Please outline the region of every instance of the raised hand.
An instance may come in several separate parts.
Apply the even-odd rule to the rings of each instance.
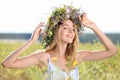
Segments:
[[[32,41],[34,41],[38,40],[40,33],[41,35],[42,29],[41,27],[44,25],[44,22],[40,22],[40,23],[37,27],[33,32],[31,38]]]
[[[82,24],[86,27],[92,29],[96,26],[96,24],[87,18],[86,14],[83,14],[81,17],[79,14],[79,19]]]

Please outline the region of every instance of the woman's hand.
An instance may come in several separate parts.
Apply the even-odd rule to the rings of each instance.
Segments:
[[[79,14],[79,19],[82,24],[86,27],[92,29],[97,26],[96,25],[96,24],[87,18],[86,14],[83,14],[81,17]]]
[[[33,32],[30,40],[34,41],[38,40],[39,36],[42,31],[42,28],[41,28],[44,24],[44,22],[40,22],[40,23],[37,27]]]

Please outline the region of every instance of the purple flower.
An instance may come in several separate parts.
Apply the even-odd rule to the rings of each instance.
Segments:
[[[50,20],[54,20],[55,22],[56,18],[55,16],[54,16],[50,18]]]
[[[70,9],[68,7],[66,10],[66,13],[70,13]]]

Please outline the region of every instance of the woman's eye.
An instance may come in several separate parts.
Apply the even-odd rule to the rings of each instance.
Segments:
[[[63,29],[69,29],[65,27],[64,27]]]

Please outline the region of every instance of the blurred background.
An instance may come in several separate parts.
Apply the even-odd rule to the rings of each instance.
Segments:
[[[0,0],[0,32],[7,33],[11,32],[12,33],[31,33],[40,21],[46,21],[46,20],[49,16],[51,12],[54,7],[58,7],[62,5],[63,4],[69,5],[72,4],[73,6],[81,8],[82,7],[85,12],[86,12],[88,17],[92,20],[97,23],[97,25],[104,31],[102,32],[107,32],[107,33],[111,32],[115,33],[120,32],[120,29],[118,27],[120,26],[119,21],[120,23],[120,11],[119,7],[120,7],[118,0],[83,0],[56,0],[42,0],[44,1],[36,0],[16,0]]]
[[[114,42],[116,46],[119,50],[118,54],[110,58],[98,61],[88,62],[86,62],[79,64],[79,71],[81,79],[82,80],[120,80],[120,62],[119,64],[120,58],[120,9],[119,0],[0,0],[0,63],[12,52],[22,45],[30,38],[31,34],[33,31],[41,21],[46,22],[51,12],[54,8],[54,7],[58,7],[64,4],[68,5],[72,4],[74,6],[78,8],[82,8],[87,14],[88,18],[95,22],[102,31]],[[35,66],[25,69],[7,69],[0,65],[0,80],[43,80],[44,76],[42,72],[44,70],[41,70]],[[100,42],[97,36],[89,29],[85,28],[85,30],[82,35],[79,36],[80,41],[80,45],[79,49],[86,50],[96,50],[103,49],[104,47]],[[43,49],[42,45],[38,43],[32,45],[29,49],[24,52],[21,56],[25,56],[39,49]],[[42,39],[42,37],[40,34],[39,43]]]
[[[38,0],[0,0],[0,40],[3,39],[28,39],[35,28],[41,21],[46,22],[51,12],[54,8],[54,7],[58,7],[64,4],[68,5],[72,4],[74,6],[78,8],[82,8],[87,14],[88,18],[89,18],[97,24],[102,31],[108,35],[108,37],[112,39],[112,41],[116,42],[120,42],[120,35],[119,37],[120,29],[120,11],[119,7],[120,7],[118,0],[80,0],[43,0],[44,1]],[[92,37],[96,35],[91,35],[92,31],[88,29],[85,29],[84,33],[90,33],[90,35],[88,34],[83,37],[88,38],[86,40],[90,40],[96,38],[95,36],[94,38]],[[81,40],[81,41],[85,41],[85,40]],[[83,39],[82,37],[81,39]]]

